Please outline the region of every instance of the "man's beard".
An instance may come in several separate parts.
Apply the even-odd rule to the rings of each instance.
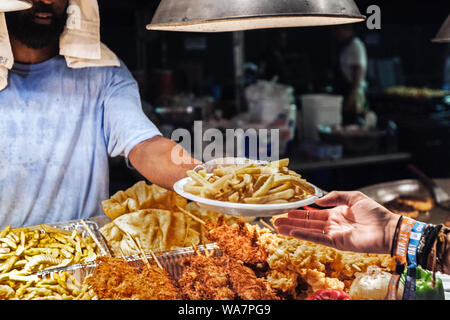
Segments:
[[[21,42],[28,47],[34,49],[41,49],[57,41],[64,30],[67,19],[67,12],[65,9],[63,14],[57,14],[50,5],[43,4],[42,2],[38,2],[30,10],[15,12],[9,12],[5,14],[9,33],[12,37]],[[53,13],[51,24],[47,25],[35,23],[33,20],[36,13]]]

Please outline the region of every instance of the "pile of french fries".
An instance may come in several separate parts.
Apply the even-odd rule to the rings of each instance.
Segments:
[[[5,300],[97,300],[97,296],[89,284],[87,278],[81,283],[72,275],[67,272],[53,273],[49,278],[40,278],[36,276],[28,276],[26,281],[24,277],[21,281],[11,281],[11,280],[4,284],[0,284],[0,300],[4,299]]]
[[[266,165],[251,163],[227,166],[223,167],[219,165],[215,170],[214,168],[212,175],[203,170],[197,172],[192,170],[186,173],[192,180],[184,185],[184,191],[205,198],[215,200],[235,203],[256,204],[276,204],[292,202],[303,200],[309,196],[315,194],[315,190],[300,174],[288,169],[289,159],[284,159],[271,162]]]
[[[97,246],[94,240],[89,237],[83,238],[80,233],[75,230],[71,232],[42,225],[34,228],[13,229],[9,226],[0,231],[0,299],[11,298],[36,298],[55,295],[51,288],[63,281],[51,280],[42,280],[33,274],[39,271],[50,268],[65,267],[69,265],[95,260]],[[62,292],[69,296],[67,286],[65,288],[60,285],[59,294],[62,298]]]

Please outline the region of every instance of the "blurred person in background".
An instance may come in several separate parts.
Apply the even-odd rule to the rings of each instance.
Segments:
[[[335,26],[332,30],[333,48],[333,57],[335,73],[335,93],[344,96],[343,109],[343,120],[344,124],[351,124],[355,123],[359,115],[363,113],[365,108],[366,98],[365,94],[367,87],[366,77],[368,62],[368,58],[366,48],[364,44],[355,34],[352,24]]]
[[[263,78],[266,80],[272,80],[276,77],[280,83],[287,84],[288,82],[290,72],[287,59],[288,45],[288,34],[284,31],[274,30],[270,32],[270,37],[269,46],[264,54],[262,58],[260,70]]]
[[[303,47],[298,45],[298,40],[293,45],[289,45],[289,33],[285,30],[271,30],[269,33],[269,46],[261,58],[259,72],[261,77],[265,80],[271,81],[276,78],[278,83],[284,84],[294,87],[296,93],[311,91],[312,75],[311,62],[307,53]]]

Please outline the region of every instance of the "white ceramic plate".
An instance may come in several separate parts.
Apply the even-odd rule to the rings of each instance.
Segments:
[[[323,191],[311,184],[310,185],[315,188],[315,195],[312,195],[301,201],[279,204],[249,204],[235,203],[213,200],[201,197],[185,192],[183,188],[185,184],[192,180],[188,177],[178,181],[174,185],[174,191],[183,197],[195,202],[201,207],[214,212],[237,216],[260,217],[268,217],[289,212],[291,210],[312,204],[319,198],[323,196]]]

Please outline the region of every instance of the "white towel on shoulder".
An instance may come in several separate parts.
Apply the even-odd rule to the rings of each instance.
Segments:
[[[14,63],[14,59],[9,38],[9,35],[7,29],[6,21],[4,13],[0,13],[0,90],[3,90],[7,86],[8,76],[8,72],[12,67]]]
[[[120,66],[120,60],[106,45],[101,42],[100,35],[100,17],[98,4],[97,0],[70,0],[67,11],[68,17],[65,29],[60,38],[60,54],[64,56],[68,67],[73,68]],[[7,87],[8,81],[8,72],[12,67],[14,63],[14,59],[11,47],[4,13],[0,13],[0,91]]]

